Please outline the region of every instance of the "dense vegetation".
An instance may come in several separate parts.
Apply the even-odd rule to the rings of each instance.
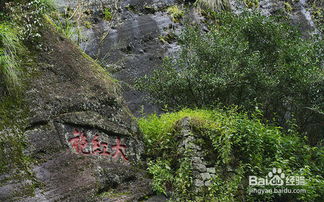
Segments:
[[[258,14],[244,13],[239,16],[227,13],[211,14],[215,24],[209,26],[210,31],[204,33],[197,27],[188,26],[179,39],[182,49],[177,57],[171,58],[166,58],[163,67],[152,74],[143,78],[137,86],[149,92],[154,101],[165,106],[169,109],[180,109],[184,107],[196,107],[213,108],[220,105],[227,106],[236,105],[241,107],[241,109],[252,113],[257,108],[263,112],[263,119],[290,129],[292,123],[297,123],[300,131],[307,132],[313,144],[317,144],[323,137],[324,84],[323,56],[324,52],[324,43],[320,38],[303,39],[297,30],[282,19],[265,17]],[[306,131],[311,126],[313,131]]]
[[[153,176],[153,189],[174,199],[185,201],[234,201],[283,200],[322,201],[324,196],[323,171],[323,145],[324,83],[323,59],[324,55],[324,41],[315,36],[309,39],[303,39],[297,30],[282,19],[265,17],[258,14],[244,13],[239,16],[223,12],[218,14],[209,11],[205,13],[212,23],[208,27],[208,31],[203,32],[200,27],[188,26],[178,40],[182,48],[178,55],[173,58],[166,58],[162,68],[145,77],[138,82],[138,87],[151,94],[151,99],[174,113],[167,113],[160,116],[152,115],[139,120],[140,129],[144,136],[149,173]],[[23,134],[27,124],[28,111],[20,94],[29,68],[33,68],[26,47],[40,49],[38,41],[41,37],[37,29],[43,25],[43,16],[52,6],[50,0],[6,0],[0,2],[0,146],[5,149],[0,150],[0,174],[15,171],[18,176],[33,179],[28,167],[32,161],[23,152],[25,146]],[[198,145],[203,148],[209,165],[215,166],[217,172],[210,186],[198,191],[194,189],[192,163],[189,158],[178,150],[181,138],[179,126],[179,121],[186,117],[192,118],[190,124]],[[281,168],[289,175],[305,176],[307,185],[295,188],[305,189],[306,193],[296,194],[284,194],[248,195],[248,175],[266,176],[272,167]],[[196,1],[202,8],[207,6],[216,10],[226,9],[229,5],[227,0],[212,1],[208,0]],[[173,21],[179,23],[186,14],[176,6],[171,6],[167,10]],[[73,35],[73,26],[63,21],[55,27],[67,36]],[[111,10],[107,8],[103,12],[105,21],[111,21],[113,16]],[[60,22],[61,16],[58,16],[55,20]],[[225,106],[231,109],[221,110]],[[206,110],[197,110],[197,108],[206,108]]]
[[[139,121],[140,128],[144,135],[149,161],[149,171],[153,176],[153,186],[156,191],[184,201],[192,200],[197,201],[232,201],[281,200],[288,201],[293,200],[316,201],[323,197],[323,160],[323,149],[308,146],[295,132],[284,134],[276,127],[263,125],[258,118],[251,119],[245,114],[239,113],[235,110],[190,110],[186,109],[175,113],[167,113],[160,116],[152,115]],[[185,154],[180,152],[179,147],[182,137],[180,133],[179,121],[186,117],[191,117],[191,127],[196,139],[194,143],[200,146],[205,154],[208,164],[216,167],[216,174],[212,180],[212,185],[206,189],[195,191],[193,184],[192,162]],[[266,176],[273,167],[282,168],[289,175],[305,176],[307,182],[306,186],[296,187],[306,189],[307,193],[299,194],[272,194],[260,195],[248,194],[248,175]]]
[[[217,14],[212,11],[205,11],[205,15],[210,19],[209,30],[203,32],[199,26],[186,28],[178,40],[182,50],[174,58],[165,58],[163,67],[139,80],[136,86],[150,94],[150,100],[163,106],[166,110],[178,112],[164,114],[160,116],[152,115],[139,121],[140,128],[145,138],[149,163],[149,171],[153,177],[153,186],[156,191],[181,200],[204,201],[208,200],[221,201],[254,201],[258,200],[279,201],[323,201],[323,149],[322,145],[324,130],[323,124],[324,98],[323,40],[317,36],[306,39],[302,37],[297,28],[291,26],[284,17],[264,17],[257,13],[244,13],[239,15],[223,12]],[[217,171],[212,181],[212,185],[207,188],[196,191],[194,183],[193,162],[179,149],[181,137],[179,121],[185,117],[191,117],[191,126],[196,138],[196,144],[202,148],[209,165],[214,165]],[[249,194],[248,175],[266,176],[273,167],[282,168],[289,175],[303,176],[308,179],[306,185],[297,188],[307,189],[305,194],[267,194],[259,195]],[[210,110],[180,110],[183,108],[205,108]],[[224,107],[237,106],[235,110],[218,110]]]

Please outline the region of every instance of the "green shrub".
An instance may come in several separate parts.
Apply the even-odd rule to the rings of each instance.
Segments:
[[[152,185],[154,190],[160,193],[166,194],[166,188],[168,184],[172,182],[173,176],[171,172],[171,169],[169,165],[169,162],[161,160],[157,160],[154,162],[148,162],[149,168],[148,167],[148,172],[154,176],[154,180]]]
[[[314,117],[315,112],[307,108],[317,108],[323,112],[324,95],[323,90],[324,83],[323,56],[323,40],[312,40],[302,39],[296,29],[285,23],[279,23],[276,18],[264,17],[258,14],[243,13],[239,16],[227,13],[215,14],[216,25],[211,26],[209,33],[202,33],[199,28],[188,27],[183,33],[180,40],[182,50],[173,58],[165,58],[163,67],[155,71],[149,76],[147,75],[136,83],[138,88],[149,93],[154,102],[171,109],[178,109],[184,107],[214,107],[220,103],[226,106],[237,105],[246,111],[253,112],[257,106],[264,112],[264,118],[269,121],[274,122],[286,127],[296,119],[301,130],[305,129],[310,123],[320,124],[323,120],[323,116],[319,119]]]
[[[238,113],[236,109],[224,110],[193,110],[188,109],[173,113],[167,113],[160,116],[154,115],[139,119],[139,127],[143,134],[148,156],[151,161],[148,169],[153,177],[153,186],[155,191],[168,194],[175,199],[186,201],[190,200],[199,201],[208,201],[212,199],[216,201],[240,201],[244,199],[251,201],[262,200],[266,197],[270,200],[296,199],[310,201],[319,199],[323,193],[323,158],[323,149],[308,146],[293,130],[290,134],[284,134],[277,127],[264,125],[258,118],[249,119],[246,114]],[[190,125],[196,139],[195,143],[199,145],[205,155],[205,159],[209,165],[213,165],[216,169],[216,175],[213,179],[211,186],[204,190],[198,192],[194,191],[193,182],[193,174],[190,159],[179,152],[180,134],[179,121],[187,116],[191,118]],[[304,176],[306,180],[306,186],[299,187],[308,190],[303,194],[282,194],[258,195],[248,194],[248,176],[252,175],[261,176],[266,176],[272,167],[282,168],[286,174]]]

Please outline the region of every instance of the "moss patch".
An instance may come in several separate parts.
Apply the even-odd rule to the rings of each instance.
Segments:
[[[0,162],[1,160],[0,169],[0,174],[9,171],[9,169],[15,168],[20,169],[25,168],[27,161],[27,157],[23,153],[24,143],[22,135],[27,123],[26,119],[28,115],[28,110],[24,102],[22,97],[6,96],[0,100],[0,143],[1,147],[0,154]]]
[[[0,100],[0,170],[0,175],[5,174],[1,181],[0,180],[0,185],[10,184],[15,182],[19,184],[19,190],[12,194],[14,198],[19,197],[33,196],[35,187],[37,187],[38,183],[30,169],[31,164],[33,163],[33,159],[32,159],[24,153],[26,146],[24,135],[25,128],[27,127],[27,118],[29,114],[28,108],[24,100],[21,96],[6,96]],[[20,183],[22,182],[28,182],[26,183]]]
[[[125,196],[127,196],[131,194],[130,192],[119,192],[117,193],[113,191],[108,191],[110,192],[105,192],[101,193],[99,197],[103,198],[116,199],[121,198]]]

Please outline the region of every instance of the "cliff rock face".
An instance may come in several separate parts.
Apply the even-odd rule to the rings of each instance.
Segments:
[[[36,71],[26,93],[27,104],[30,110],[28,125],[24,135],[27,142],[25,154],[36,161],[29,167],[34,176],[34,182],[40,185],[34,190],[35,196],[28,197],[24,196],[18,198],[15,192],[21,191],[23,184],[34,184],[30,182],[9,182],[0,187],[0,201],[14,200],[29,201],[87,201],[108,199],[113,200],[117,194],[119,199],[132,200],[138,199],[150,193],[149,180],[145,178],[145,172],[135,167],[141,163],[140,156],[143,150],[143,145],[138,136],[137,128],[132,117],[120,96],[118,82],[114,80],[97,64],[68,40],[55,32],[53,28],[47,26],[42,32],[42,51],[35,51],[37,66]]]
[[[249,10],[255,9],[261,12],[263,15],[268,16],[279,14],[283,14],[290,18],[292,23],[299,27],[304,36],[309,36],[310,34],[319,33],[318,29],[316,28],[316,24],[314,21],[314,14],[313,9],[311,3],[313,2],[310,0],[300,0],[296,1],[292,0],[270,0],[248,1],[244,2],[239,0],[230,0],[231,8],[234,12],[239,13],[246,9],[251,9]],[[258,2],[253,4],[249,4],[249,2]],[[315,5],[317,6],[322,7],[319,5]]]
[[[93,58],[99,61],[102,66],[112,72],[115,78],[121,81],[121,85],[123,90],[123,96],[126,101],[127,105],[133,114],[137,116],[142,112],[147,113],[159,112],[159,107],[148,103],[144,98],[146,95],[134,89],[134,83],[136,79],[150,73],[154,69],[161,65],[163,57],[169,53],[177,49],[176,43],[165,43],[161,42],[161,38],[181,29],[181,25],[172,21],[172,19],[166,11],[168,7],[178,4],[175,0],[134,0],[120,1],[104,0],[100,1],[79,2],[77,1],[58,1],[57,4],[60,11],[64,13],[68,10],[73,10],[77,8],[83,12],[88,13],[80,15],[81,36],[79,42],[82,49]],[[108,7],[112,17],[105,20],[105,11]],[[83,23],[85,20],[92,25],[86,28]]]
[[[203,22],[208,20],[203,17],[198,9],[194,9],[193,1],[159,0],[129,0],[125,1],[107,0],[96,1],[98,0],[85,1],[69,0],[71,1],[59,0],[56,3],[61,13],[69,15],[79,26],[80,35],[74,37],[84,51],[99,62],[105,68],[111,72],[121,83],[123,95],[127,105],[134,115],[138,117],[142,113],[149,114],[155,112],[160,112],[160,107],[149,103],[145,98],[145,94],[137,91],[134,87],[134,83],[136,79],[150,73],[153,70],[160,67],[165,56],[171,55],[179,49],[176,38],[184,27],[185,23],[198,23],[206,32],[207,28]],[[314,22],[310,4],[304,0],[296,1],[287,1],[267,0],[253,1],[229,0],[230,10],[235,13],[240,13],[244,10],[257,10],[267,16],[279,14],[283,14],[290,18],[292,23],[299,27],[305,36],[318,31]],[[173,16],[176,11],[183,12],[181,19],[175,20]],[[175,11],[167,10],[172,7],[176,7]],[[248,2],[258,2],[253,4]]]

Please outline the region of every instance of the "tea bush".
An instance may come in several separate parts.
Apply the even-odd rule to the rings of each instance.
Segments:
[[[296,132],[291,131],[290,134],[283,134],[278,127],[264,125],[258,118],[249,119],[246,114],[238,113],[236,109],[224,110],[194,110],[186,109],[175,113],[167,113],[160,116],[154,115],[139,119],[139,127],[144,136],[144,140],[147,147],[147,157],[150,161],[148,171],[153,175],[153,188],[158,192],[166,194],[172,198],[185,201],[241,201],[245,200],[252,201],[269,199],[267,201],[280,200],[293,200],[297,199],[307,201],[319,200],[323,195],[323,158],[323,149],[308,146],[299,136]],[[199,192],[194,191],[193,182],[192,161],[179,152],[179,140],[182,136],[177,122],[186,117],[191,117],[191,127],[196,139],[195,141],[209,157],[207,160],[209,165],[214,165],[217,175],[213,178],[211,186]],[[269,194],[265,195],[249,194],[248,176],[252,175],[259,176],[266,176],[274,167],[283,169],[286,175],[304,176],[306,180],[305,186],[296,186],[292,188],[306,189],[306,193],[294,194]]]
[[[324,130],[322,126],[323,116],[315,117],[318,111],[324,111],[324,77],[323,62],[324,44],[322,39],[303,39],[295,28],[287,23],[279,22],[277,18],[264,17],[259,14],[244,13],[239,16],[223,12],[219,14],[214,13],[215,24],[210,26],[210,31],[206,33],[201,31],[198,27],[188,27],[183,33],[179,40],[182,49],[177,56],[165,59],[163,67],[144,77],[137,84],[138,88],[149,93],[151,100],[172,110],[187,107],[193,108],[198,107],[214,107],[221,104],[225,106],[238,105],[245,111],[252,112],[257,108],[264,112],[264,119],[288,128],[291,122],[296,120],[300,130],[304,131],[310,125],[318,127],[318,132],[309,132],[310,136],[317,136],[314,144],[323,139]]]

